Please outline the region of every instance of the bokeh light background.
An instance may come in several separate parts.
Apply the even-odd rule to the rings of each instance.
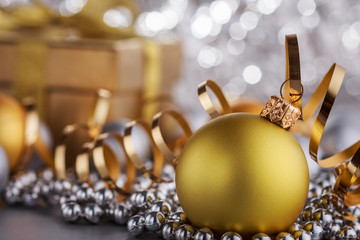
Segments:
[[[146,37],[152,37],[173,35],[183,41],[184,61],[181,80],[173,90],[175,100],[187,114],[195,129],[208,119],[197,99],[196,88],[199,83],[208,79],[212,79],[219,83],[229,100],[253,98],[266,102],[271,95],[279,94],[279,87],[285,79],[285,52],[284,43],[286,34],[297,34],[300,50],[302,82],[305,88],[304,103],[308,99],[332,64],[336,62],[346,68],[347,72],[344,83],[327,126],[328,130],[325,136],[326,142],[323,155],[327,155],[348,146],[356,140],[360,139],[360,127],[358,123],[360,116],[360,2],[355,0],[332,1],[328,0],[300,0],[296,1],[274,0],[217,0],[213,1],[197,0],[135,0],[140,12],[136,18],[127,8],[119,6],[104,13],[103,20],[107,25],[116,28],[127,28],[134,22],[137,34]],[[87,0],[44,0],[63,16],[70,16],[80,12]],[[27,0],[0,0],[0,6],[6,7],[15,4],[28,4]]]

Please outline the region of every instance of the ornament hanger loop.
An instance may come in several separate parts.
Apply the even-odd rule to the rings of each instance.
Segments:
[[[304,88],[301,82],[300,81],[300,85],[301,91],[298,93],[294,93],[290,92],[289,95],[290,93],[290,101],[291,103],[295,103],[301,100],[303,95],[304,89]],[[283,93],[283,89],[285,85],[287,82],[291,82],[292,80],[290,79],[286,79],[288,80],[285,80],[282,84],[280,88],[280,94],[282,98],[284,98]],[[296,97],[297,95],[297,98],[295,99],[292,97]]]

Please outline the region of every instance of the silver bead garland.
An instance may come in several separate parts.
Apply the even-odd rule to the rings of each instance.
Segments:
[[[148,184],[141,183],[149,180],[142,177],[137,178],[133,193],[127,198],[118,201],[118,196],[115,191],[102,187],[95,188],[95,186],[103,186],[99,177],[93,177],[92,185],[63,179],[55,180],[52,171],[47,169],[36,175],[33,171],[24,172],[10,180],[2,192],[3,200],[10,205],[23,204],[29,207],[40,205],[58,205],[63,218],[67,222],[73,223],[83,219],[92,224],[98,224],[104,217],[120,225],[127,225],[128,232],[134,236],[140,236],[149,231],[166,240],[215,240],[214,232],[207,228],[197,228],[189,223],[178,201],[174,182],[154,184],[146,190],[141,187]],[[344,219],[341,214],[345,211],[351,212],[355,217],[360,217],[360,207],[347,207],[339,197],[333,193],[331,187],[335,180],[331,172],[323,171],[311,182],[307,202],[297,221],[285,232],[278,233],[274,238],[278,240],[287,240],[296,239],[300,240],[317,239],[360,239],[360,223],[356,221],[349,221]],[[243,240],[239,233],[228,232],[221,236],[221,240]],[[258,233],[252,236],[252,240],[269,240],[272,238],[264,233]]]

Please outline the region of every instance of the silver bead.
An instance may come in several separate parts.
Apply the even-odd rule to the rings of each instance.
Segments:
[[[329,226],[329,227],[324,236],[325,239],[335,239],[337,232],[339,232],[341,228],[339,224],[335,223],[331,223]]]
[[[87,202],[91,200],[94,196],[94,193],[92,188],[90,187],[88,187],[84,186],[86,187],[81,187],[75,191],[75,195],[77,199],[77,201],[82,202]]]
[[[355,207],[353,211],[352,212],[353,215],[358,218],[360,217],[360,208],[359,207]]]
[[[320,204],[320,197],[315,197],[311,199],[310,198],[309,206],[311,206],[315,208],[317,208],[321,207]]]
[[[195,231],[195,230],[191,225],[185,224],[183,225],[182,225],[176,230],[175,235],[175,239],[178,240],[188,240],[192,239],[193,235]]]
[[[110,189],[104,189],[106,188],[102,189],[101,189],[95,192],[94,196],[95,202],[99,204],[100,206],[104,206],[113,202],[114,198],[114,194],[113,193]]]
[[[30,171],[20,176],[18,180],[19,181],[21,182],[23,186],[28,186],[35,182],[37,178],[36,173],[34,171]]]
[[[144,232],[144,224],[145,220],[143,216],[139,215],[134,215],[136,216],[131,217],[127,223],[127,228],[130,233],[134,236],[139,236],[143,234]]]
[[[301,229],[301,225],[297,223],[294,223],[294,224],[290,226],[287,232],[291,233],[292,234],[296,231]]]
[[[234,232],[226,232],[226,233],[222,235],[221,240],[242,240],[242,238],[238,233]]]
[[[81,208],[79,204],[75,203],[65,203],[67,204],[63,204],[61,208],[62,215],[65,221],[70,222],[74,222],[79,219],[79,218],[81,214]]]
[[[56,180],[54,184],[54,189],[53,189],[55,193],[61,195],[67,193],[69,193],[71,189],[71,183],[68,181],[64,179],[58,179],[60,180]]]
[[[113,212],[112,214],[114,222],[118,224],[122,225],[126,224],[129,219],[131,214],[130,210],[126,208],[123,204],[118,203],[117,202],[113,208]]]
[[[72,194],[68,195],[70,194],[66,194],[62,196],[61,196],[59,200],[59,203],[61,207],[62,205],[67,203],[76,202],[77,199],[75,195]]]
[[[103,214],[103,211],[101,207],[97,204],[93,203],[88,203],[90,204],[87,204],[84,210],[84,215],[86,219],[87,220],[92,223],[95,224],[99,223]]]
[[[311,234],[305,230],[298,230],[294,232],[293,235],[294,239],[297,240],[311,240],[312,238],[311,239]]]
[[[152,231],[156,231],[160,230],[162,226],[165,221],[165,217],[164,214],[158,211],[151,211],[145,215],[145,226],[148,230]]]
[[[325,234],[322,226],[320,223],[313,221],[309,221],[311,222],[307,222],[303,227],[303,229],[307,231],[311,234],[313,240],[314,239],[322,239],[322,238],[324,235]]]
[[[165,240],[175,240],[175,233],[178,228],[179,228],[180,224],[176,222],[172,222],[172,221],[164,224],[162,228],[162,238]]]
[[[337,232],[336,237],[337,240],[354,240],[359,238],[357,238],[357,234],[356,232],[352,227],[348,226],[345,226],[341,228],[339,232]]]
[[[313,214],[313,220],[320,222],[324,229],[325,229],[331,224],[333,220],[333,216],[332,215],[328,210],[324,209],[317,209]]]
[[[159,201],[154,202],[152,206],[151,205],[151,210],[154,211],[160,211],[165,214],[169,214],[171,211],[171,205],[166,201],[161,200]]]
[[[150,206],[155,200],[156,199],[154,193],[153,193],[150,191],[140,191],[132,194],[130,198],[131,203],[137,208],[146,208]]]
[[[301,214],[301,220],[303,221],[307,221],[305,222],[312,220],[313,213],[315,210],[315,208],[311,206],[308,206],[304,208]]]
[[[5,190],[4,197],[5,201],[9,204],[13,204],[17,203],[20,199],[21,191],[17,188],[13,186],[7,186]]]
[[[258,233],[252,236],[252,240],[271,240],[271,239],[267,234],[263,233]]]
[[[32,207],[36,205],[38,201],[39,198],[37,193],[31,192],[27,192],[23,194],[22,199],[23,202],[25,206]]]
[[[180,211],[178,212],[174,212],[176,213],[171,214],[170,219],[180,223],[181,224],[189,222],[187,220],[187,218],[184,212]]]
[[[39,173],[39,178],[46,182],[52,181],[54,177],[54,172],[49,168],[47,168],[43,170]]]
[[[208,228],[202,228],[200,229],[195,233],[193,238],[195,239],[193,240],[214,240],[214,235],[212,231]]]
[[[294,238],[290,233],[286,232],[282,232],[278,233],[275,239],[278,240],[294,240]]]
[[[49,196],[53,190],[54,188],[54,183],[52,182],[43,182],[43,183],[40,187],[40,192],[41,196],[45,197],[49,197]]]
[[[79,189],[84,188],[90,187],[88,186],[90,185],[84,182],[76,182],[76,183],[72,185],[71,190],[72,193],[76,193]]]

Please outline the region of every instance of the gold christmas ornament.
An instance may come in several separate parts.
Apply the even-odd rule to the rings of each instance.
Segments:
[[[13,170],[20,158],[23,152],[25,145],[25,116],[26,114],[24,108],[15,100],[3,94],[0,94],[0,144],[3,148],[8,158],[9,162],[9,166],[10,170]]]
[[[199,129],[189,140],[180,155],[176,172],[176,184],[178,196],[182,207],[192,224],[201,227],[206,226],[218,232],[236,231],[244,235],[248,235],[258,232],[264,232],[269,234],[284,231],[294,222],[299,215],[306,201],[309,183],[309,173],[306,158],[300,146],[292,134],[258,115],[246,113],[234,113],[219,117],[211,121]]]
[[[286,80],[280,89],[284,87],[284,98],[272,96],[261,112],[261,116],[249,113],[235,113],[217,84],[209,80],[199,86],[198,91],[200,103],[212,118],[216,118],[203,126],[189,139],[179,157],[176,172],[176,185],[178,197],[184,211],[191,223],[199,227],[209,227],[220,234],[227,231],[235,231],[246,237],[259,232],[263,232],[270,235],[282,231],[286,231],[299,215],[306,201],[309,184],[309,171],[305,156],[299,144],[290,132],[286,131],[292,128],[297,119],[301,117],[301,99],[303,91],[300,79],[300,70],[299,55],[296,36],[292,35],[286,38],[287,61]],[[219,102],[222,109],[215,107],[208,93],[208,89],[212,90]]]

